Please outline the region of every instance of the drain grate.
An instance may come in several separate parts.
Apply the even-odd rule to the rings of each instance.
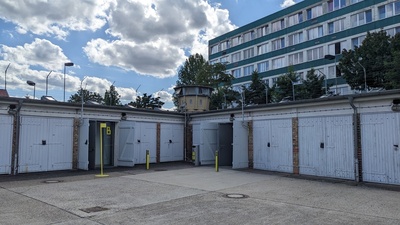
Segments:
[[[108,208],[101,207],[99,206],[95,206],[97,207],[92,207],[83,209],[79,209],[84,212],[89,213],[104,211],[108,210]]]
[[[233,199],[237,199],[248,198],[249,196],[242,194],[233,193],[231,194],[225,194],[224,197]]]
[[[167,171],[167,169],[154,169],[154,171]]]
[[[47,184],[55,183],[59,183],[63,181],[59,180],[46,180],[42,182],[45,183],[49,183]]]

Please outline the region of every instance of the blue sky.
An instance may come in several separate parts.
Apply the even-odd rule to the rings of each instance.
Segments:
[[[79,90],[81,84],[90,91],[103,95],[113,82],[124,104],[135,100],[137,95],[150,94],[160,97],[165,103],[164,108],[169,109],[173,107],[171,99],[179,68],[190,54],[200,53],[207,59],[207,41],[215,37],[275,12],[298,1],[288,0],[168,0],[101,0],[83,1],[61,0],[11,1],[0,1],[0,90],[5,88],[5,69],[10,65],[6,73],[7,89],[10,96],[17,97],[33,96],[33,88],[25,82],[29,80],[36,83],[36,99],[46,94],[46,79],[48,75],[48,94],[59,101],[64,101],[64,63],[73,62],[75,66],[66,68],[65,96],[66,100]]]

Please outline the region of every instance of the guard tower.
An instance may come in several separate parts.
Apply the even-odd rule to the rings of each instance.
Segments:
[[[174,88],[175,92],[175,96],[177,97],[178,101],[179,112],[180,111],[192,112],[199,111],[208,111],[209,109],[211,94],[213,90],[213,88],[205,86],[192,85],[189,85],[185,86],[179,86]]]

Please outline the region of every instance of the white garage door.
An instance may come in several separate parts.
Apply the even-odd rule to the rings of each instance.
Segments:
[[[8,115],[0,115],[0,168],[0,174],[10,174],[11,172],[11,159],[12,145],[13,123],[13,117]]]
[[[63,170],[72,169],[72,159],[73,151],[72,147],[73,143],[73,119],[22,116],[21,121],[21,133],[20,138],[18,172],[23,173],[44,171]]]
[[[292,128],[292,119],[281,119],[277,120],[273,120],[253,121],[253,140],[254,168],[257,169],[285,172],[293,172]]]
[[[180,124],[160,124],[160,161],[162,162],[175,161],[180,161],[184,160],[183,140],[184,134],[184,126]]]
[[[392,184],[400,184],[400,133],[399,129],[400,125],[399,113],[380,113],[378,114],[373,114],[361,115],[360,121],[361,125],[361,137],[362,159],[362,165],[363,169],[362,174],[364,181]]]
[[[134,140],[134,150],[135,164],[142,164],[146,163],[146,150],[149,150],[150,156],[150,162],[155,164],[156,160],[156,142],[157,138],[156,129],[157,124],[155,123],[137,122],[135,123],[134,132],[134,136],[136,140]]]
[[[299,169],[301,174],[347,179],[354,179],[355,175],[354,170],[354,154],[353,133],[352,116],[333,116],[329,117],[299,118]]]

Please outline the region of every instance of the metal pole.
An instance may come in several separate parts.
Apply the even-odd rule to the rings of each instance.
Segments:
[[[364,91],[367,91],[367,87],[366,74],[366,70],[364,66],[358,61],[356,62],[363,68],[364,76]]]
[[[48,78],[51,73],[52,73],[52,69],[47,76],[46,79],[46,96],[48,96]]]
[[[6,81],[6,77],[7,71],[11,63],[9,63],[5,71],[5,90],[7,90],[6,85],[7,85]]]
[[[64,85],[63,83],[64,89],[63,87],[64,91],[63,89],[63,97],[64,95],[63,99],[64,103],[65,101],[65,94],[66,82],[65,84],[66,80],[66,66],[64,63]]]
[[[35,98],[35,86],[37,85],[34,85],[34,100]]]

